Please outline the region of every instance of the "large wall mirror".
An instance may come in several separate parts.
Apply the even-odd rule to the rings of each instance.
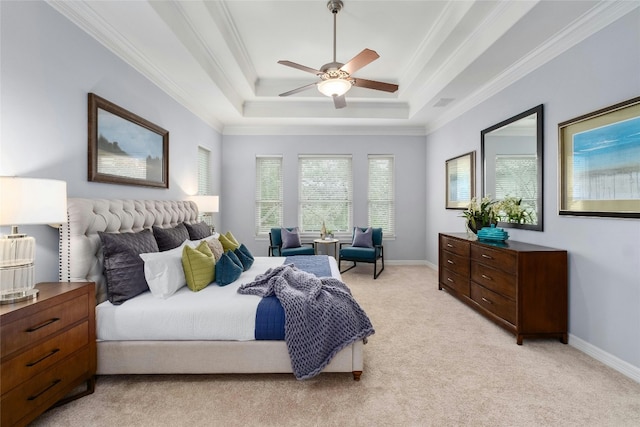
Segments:
[[[488,196],[499,201],[507,197],[514,197],[522,200],[521,204],[527,207],[531,215],[527,223],[500,222],[498,226],[543,231],[543,104],[533,108],[486,129],[481,132],[482,182],[482,196]]]

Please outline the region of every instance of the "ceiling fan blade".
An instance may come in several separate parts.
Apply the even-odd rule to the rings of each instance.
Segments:
[[[399,87],[398,85],[377,81],[359,78],[354,78],[353,84],[354,86],[383,91],[392,93],[397,91]]]
[[[309,67],[285,60],[281,60],[277,63],[287,66],[301,70],[307,72],[317,75],[319,75],[323,74],[323,72]]]
[[[288,96],[305,90],[313,86],[317,86],[317,82],[315,82],[310,84],[297,88],[284,93],[279,94],[280,97]]]
[[[340,96],[333,95],[334,105],[336,109],[340,109],[346,107],[346,100],[344,95],[340,95]]]
[[[379,55],[374,51],[366,48],[353,58],[339,69],[351,74],[379,58]]]

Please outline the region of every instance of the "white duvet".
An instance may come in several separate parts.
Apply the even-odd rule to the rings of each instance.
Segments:
[[[185,285],[169,298],[163,299],[155,297],[148,291],[117,306],[106,301],[96,306],[96,317],[97,339],[103,341],[142,340],[225,340],[246,341],[255,339],[255,315],[261,297],[250,295],[241,295],[236,292],[240,285],[252,282],[257,275],[284,263],[285,257],[256,257],[251,269],[243,273],[238,280],[226,286],[218,286],[215,282],[198,292],[193,292]],[[335,259],[329,256],[332,273],[335,277],[340,277]]]

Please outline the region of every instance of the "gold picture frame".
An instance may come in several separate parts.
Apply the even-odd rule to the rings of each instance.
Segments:
[[[640,96],[585,115],[558,124],[559,138],[559,215],[570,215],[631,218],[640,218]]]
[[[88,181],[118,184],[165,188],[169,188],[169,132],[158,126],[90,92],[88,98]]]
[[[446,160],[445,164],[446,174],[446,194],[445,209],[456,209],[463,210],[467,208],[475,194],[475,156],[476,152],[473,151],[468,153]]]

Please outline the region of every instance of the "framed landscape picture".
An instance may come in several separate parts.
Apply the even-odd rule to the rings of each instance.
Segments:
[[[475,197],[475,151],[450,159],[446,161],[446,209],[459,209],[463,210],[467,208],[472,198]]]
[[[629,100],[559,124],[560,185],[559,194],[559,214],[564,215],[640,218],[640,97]]]
[[[88,156],[88,180],[97,182],[167,188],[169,180],[169,132],[158,126],[90,92],[88,102]]]

